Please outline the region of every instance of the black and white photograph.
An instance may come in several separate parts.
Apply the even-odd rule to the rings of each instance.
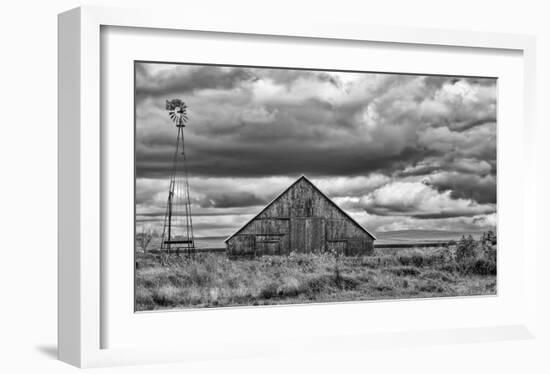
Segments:
[[[369,301],[396,299],[484,296],[497,295],[497,78],[483,77],[308,69],[135,61],[134,66],[135,169],[135,311]]]
[[[99,374],[273,374],[396,373],[403,374],[550,373],[550,257],[548,231],[550,204],[550,109],[550,26],[546,2],[462,1],[453,5],[437,0],[345,1],[333,2],[281,0],[259,3],[248,0],[158,1],[31,0],[2,2],[2,198],[2,300],[0,373],[72,374],[93,369]]]

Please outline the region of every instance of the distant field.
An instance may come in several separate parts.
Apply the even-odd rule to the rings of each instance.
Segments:
[[[460,240],[462,236],[472,235],[473,239],[477,239],[482,235],[483,231],[457,231],[435,230],[404,230],[400,231],[393,231],[376,233],[377,241],[376,239],[375,244],[383,245],[384,244],[407,244],[426,243],[455,241]]]
[[[165,309],[282,304],[295,304],[302,303],[457,296],[486,295],[496,295],[496,261],[484,258],[481,252],[466,261],[456,261],[455,248],[438,247],[440,248],[406,249],[396,251],[376,249],[374,256],[354,257],[336,257],[331,254],[292,254],[288,256],[266,256],[253,259],[229,260],[224,253],[198,253],[193,260],[183,256],[148,253],[138,253],[136,261],[136,307],[137,311]]]
[[[377,240],[375,242],[375,246],[387,246],[391,244],[402,245],[412,245],[432,243],[445,243],[451,240],[457,241],[463,236],[472,235],[473,239],[478,239],[482,233],[481,231],[456,231],[434,230],[404,230],[400,231],[393,231],[376,233]],[[221,249],[225,248],[224,240],[228,237],[220,236],[218,237],[199,237],[195,238],[195,243],[198,249],[212,249],[216,248]],[[160,238],[155,237],[150,245],[150,249],[158,249],[160,246]]]

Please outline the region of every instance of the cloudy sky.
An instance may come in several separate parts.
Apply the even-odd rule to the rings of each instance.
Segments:
[[[475,230],[493,228],[496,224],[496,79],[274,69],[143,63],[136,63],[136,214],[138,229],[145,226],[161,231],[168,190],[170,167],[175,144],[176,130],[165,109],[165,99],[179,98],[187,102],[189,119],[185,141],[196,236],[223,236],[232,233],[302,174],[306,175],[322,190],[366,228],[375,232],[408,229]]]

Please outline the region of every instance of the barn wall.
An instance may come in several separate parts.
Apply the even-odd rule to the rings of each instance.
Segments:
[[[291,250],[306,252],[331,250],[347,255],[371,254],[373,250],[373,239],[306,180],[301,179],[249,223],[236,235],[227,242],[227,253],[232,256],[274,254],[289,254]]]
[[[330,219],[343,219],[350,220],[346,216],[321,194],[308,182],[301,180],[264,211],[260,214],[259,218],[275,217],[276,218],[305,217],[322,217]]]
[[[347,239],[347,244],[348,242],[346,255],[348,256],[367,255],[371,255],[373,251],[373,240],[366,240],[363,238],[354,238],[352,239]]]
[[[233,256],[255,256],[255,235],[245,234],[240,234],[235,236],[230,240],[226,243],[228,255]]]
[[[288,254],[290,245],[289,240],[289,219],[262,218],[258,217],[247,225],[236,235],[227,242],[227,249],[230,255],[234,255],[238,256],[242,253],[248,254],[255,253],[258,255],[265,254],[262,252],[271,252],[276,246],[280,254]],[[249,237],[254,237],[254,241],[249,240],[243,241],[240,236]],[[254,247],[246,249],[241,248],[246,245]],[[273,244],[276,240],[280,244]]]

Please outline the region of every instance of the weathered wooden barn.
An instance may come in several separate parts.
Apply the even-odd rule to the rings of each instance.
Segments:
[[[291,185],[248,222],[236,232],[225,240],[227,253],[229,257],[271,255],[285,255],[293,251],[302,252],[333,251],[347,256],[358,255],[370,255],[373,250],[373,243],[376,238],[339,207],[313,184],[308,178],[302,176]]]

